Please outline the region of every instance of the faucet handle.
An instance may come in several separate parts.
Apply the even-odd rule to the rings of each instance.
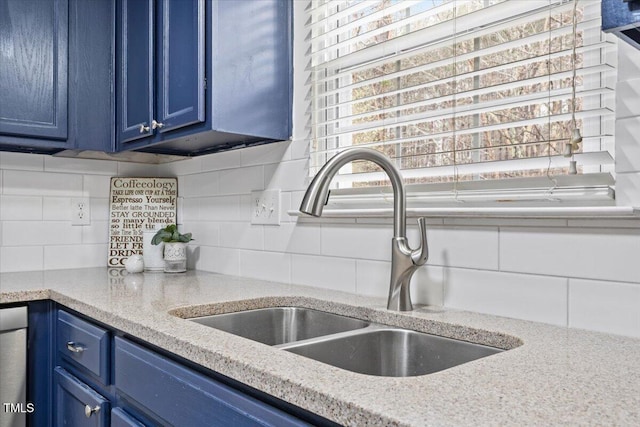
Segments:
[[[414,265],[419,266],[423,265],[427,262],[429,254],[428,247],[426,224],[426,221],[424,217],[418,218],[418,224],[420,235],[420,246],[416,249],[411,251],[411,258]]]

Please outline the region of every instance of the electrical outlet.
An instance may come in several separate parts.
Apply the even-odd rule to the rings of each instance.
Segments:
[[[280,225],[280,211],[281,207],[280,198],[280,189],[275,190],[253,191],[251,194],[251,224]]]
[[[71,198],[71,225],[90,225],[90,198]]]

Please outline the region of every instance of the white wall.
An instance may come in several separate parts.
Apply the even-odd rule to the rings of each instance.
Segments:
[[[105,265],[107,254],[108,178],[112,176],[179,176],[179,195],[184,198],[182,231],[192,231],[196,240],[190,244],[192,267],[204,270],[387,297],[392,222],[381,220],[300,221],[283,213],[281,226],[250,225],[250,191],[269,188],[281,188],[283,211],[297,208],[307,182],[308,137],[304,66],[297,60],[294,101],[294,141],[222,153],[158,166],[114,162],[64,159],[37,155],[0,153],[0,271],[20,271]],[[438,305],[640,337],[640,220],[474,220],[444,219],[429,221],[430,261],[414,276],[412,291],[415,303]],[[620,42],[617,137],[616,142],[617,204],[640,206],[640,53]],[[92,226],[72,227],[68,221],[70,198],[79,195],[91,197]],[[416,227],[409,226],[410,242],[416,242]],[[296,46],[298,60],[304,47]]]
[[[430,260],[427,267],[418,271],[412,282],[413,299],[418,303],[438,305],[640,337],[640,220],[475,220],[443,219],[429,221]],[[179,176],[180,193],[185,199],[183,230],[194,232],[197,241],[192,243],[194,265],[197,269],[387,297],[390,265],[389,242],[392,236],[391,222],[382,220],[299,221],[282,214],[282,226],[250,225],[251,190],[281,188],[283,210],[296,210],[307,183],[308,129],[306,82],[308,78],[304,61],[304,44],[295,44],[294,135],[293,141],[188,160],[166,166],[167,172]],[[640,53],[620,42],[617,146],[618,204],[640,206]],[[414,245],[418,236],[415,227],[409,226],[409,236]],[[296,25],[303,25],[305,19],[295,19]]]
[[[0,272],[104,266],[107,258],[109,181],[111,176],[158,176],[158,166],[96,160],[79,160],[41,155],[0,152]],[[91,226],[70,226],[70,207],[72,197],[89,197],[91,205]]]

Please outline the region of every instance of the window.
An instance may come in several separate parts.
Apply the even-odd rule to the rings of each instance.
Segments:
[[[380,150],[393,159],[409,187],[410,198],[423,197],[429,200],[478,200],[486,202],[501,200],[599,200],[611,204],[613,146],[616,45],[614,38],[600,32],[600,0],[507,0],[386,0],[370,1],[312,0],[308,8],[309,21],[312,109],[311,175],[333,155],[352,145]],[[370,162],[355,162],[344,167],[333,180],[340,192],[349,196],[379,193],[379,186],[389,185],[383,172]],[[574,152],[566,152],[574,127],[581,130],[583,140]],[[569,160],[577,161],[576,175],[569,173]]]

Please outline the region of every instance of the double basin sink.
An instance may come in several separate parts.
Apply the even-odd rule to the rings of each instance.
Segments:
[[[295,307],[273,307],[193,318],[188,320],[269,345],[331,365],[358,373],[378,376],[405,377],[430,374],[497,353],[505,350],[479,344],[442,337],[307,308]]]

